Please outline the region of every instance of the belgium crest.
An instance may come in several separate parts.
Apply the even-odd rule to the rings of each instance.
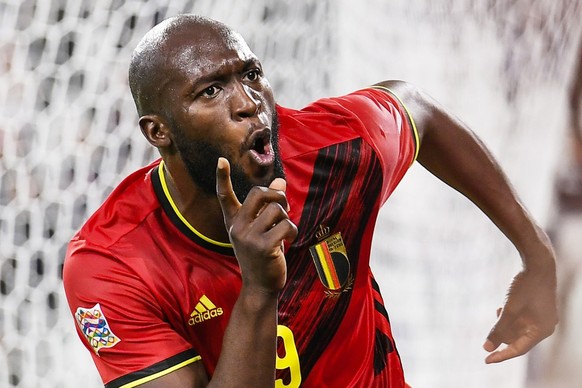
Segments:
[[[347,251],[340,232],[330,235],[330,228],[320,225],[316,235],[318,243],[309,247],[309,249],[312,257],[320,280],[326,289],[326,296],[331,297],[336,297],[350,289],[353,283],[353,279],[350,272],[350,263],[347,256]]]

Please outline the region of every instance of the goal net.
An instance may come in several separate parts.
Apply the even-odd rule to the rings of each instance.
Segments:
[[[298,107],[318,97],[341,93],[386,79],[405,79],[422,87],[452,109],[485,140],[515,183],[525,202],[541,222],[547,222],[551,209],[551,179],[564,141],[565,91],[576,44],[582,33],[579,20],[582,13],[580,0],[565,1],[543,0],[398,0],[394,1],[294,0],[0,0],[0,387],[102,387],[89,355],[78,340],[62,289],[61,272],[67,241],[124,176],[158,156],[137,129],[137,117],[126,80],[131,52],[144,33],[156,23],[177,13],[192,12],[219,19],[240,31],[263,62],[280,104]],[[525,370],[523,359],[500,367],[483,367],[480,348],[513,273],[518,267],[518,258],[497,231],[468,202],[415,166],[382,212],[374,248],[373,266],[383,291],[408,379],[418,387],[522,387]]]

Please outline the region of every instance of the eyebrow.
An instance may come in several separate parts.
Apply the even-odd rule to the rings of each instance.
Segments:
[[[224,79],[229,71],[225,69],[230,66],[228,65],[221,65],[215,70],[210,73],[200,77],[190,83],[190,89],[194,89],[199,85],[217,80]],[[251,68],[256,66],[262,69],[262,65],[257,57],[253,57],[243,61],[242,70],[245,71]],[[235,63],[234,66],[238,66]]]

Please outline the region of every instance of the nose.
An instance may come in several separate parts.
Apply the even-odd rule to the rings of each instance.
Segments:
[[[239,120],[243,118],[251,117],[256,115],[261,105],[261,100],[257,91],[242,83],[237,83],[231,101],[234,119]]]

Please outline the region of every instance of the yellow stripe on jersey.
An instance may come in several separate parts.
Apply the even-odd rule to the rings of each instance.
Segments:
[[[192,358],[164,370],[143,378],[134,381],[121,386],[118,388],[132,388],[146,383],[161,377],[177,370],[183,367],[193,363],[197,361],[201,360],[201,356],[197,356]]]
[[[328,267],[327,262],[325,258],[325,254],[322,249],[321,244],[317,244],[315,247],[318,256],[320,260],[319,260],[325,276],[327,283],[328,286],[333,289],[336,285],[334,283],[332,276],[330,272],[330,268]]]
[[[395,97],[404,109],[411,123],[415,142],[415,151],[414,160],[416,160],[418,156],[420,145],[420,141],[418,131],[414,120],[409,110],[397,94],[390,89],[384,86],[380,85],[374,85],[370,87],[373,88],[384,90],[388,92]]]
[[[185,218],[181,213],[177,207],[170,194],[167,185],[165,177],[164,168],[164,164],[163,159],[159,165],[158,172],[159,170],[160,180],[163,191],[171,206],[174,211],[181,221],[194,233],[199,237],[205,241],[210,243],[221,247],[232,248],[232,244],[220,242],[212,239],[202,234],[193,227]]]

